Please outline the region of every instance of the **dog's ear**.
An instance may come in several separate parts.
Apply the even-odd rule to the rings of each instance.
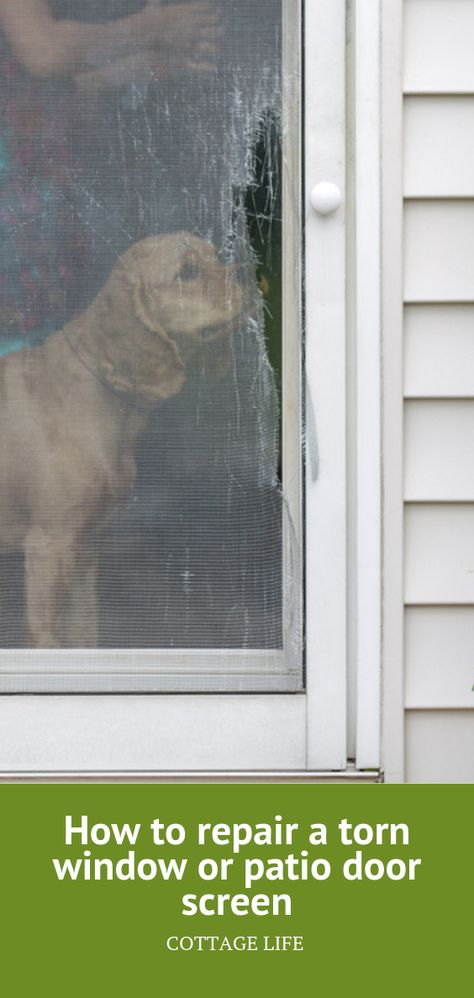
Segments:
[[[146,397],[164,400],[178,394],[186,380],[186,369],[177,346],[159,323],[150,316],[139,285],[131,280],[120,270],[108,283],[102,296],[100,313],[94,328],[95,334],[93,339],[96,363],[108,382],[119,391],[141,393]]]
[[[133,310],[140,324],[152,334],[150,338],[150,349],[146,351],[148,358],[150,375],[152,379],[153,389],[157,396],[163,400],[173,397],[180,391],[186,380],[186,370],[177,345],[156,318],[151,314],[141,282],[136,282],[133,287],[132,292]]]
[[[145,287],[139,278],[133,281],[132,291],[133,309],[136,316],[141,323],[151,332],[156,332],[160,337],[165,338],[172,344],[173,342],[161,325],[158,320],[151,312],[147,299]]]

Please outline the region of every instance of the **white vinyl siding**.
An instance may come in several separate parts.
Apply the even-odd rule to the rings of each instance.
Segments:
[[[436,400],[407,400],[405,407],[405,499],[409,501],[425,501],[470,502],[474,495],[474,399]]]
[[[405,717],[406,779],[410,782],[474,782],[474,601],[474,61],[472,53],[474,34],[474,0],[404,0],[404,209],[403,266],[405,311],[404,330],[404,489],[405,511],[404,575],[405,579]]]
[[[474,195],[474,97],[463,95],[429,97],[421,96],[405,97],[405,130],[404,165],[405,195],[409,197],[448,197],[470,197]],[[456,155],[451,154],[455,148]]]
[[[474,304],[437,304],[405,306],[405,341],[404,345],[405,395],[406,399],[425,398],[474,398]]]
[[[474,605],[474,510],[471,503],[449,504],[433,501],[429,503],[406,504],[405,529],[405,599],[407,604]],[[470,652],[474,657],[474,647]]]
[[[474,299],[474,200],[461,200],[432,199],[428,200],[407,200],[405,211],[404,268],[405,286],[405,302],[468,302]]]
[[[407,712],[406,733],[406,756],[407,760],[406,775],[407,783],[473,783],[474,733],[473,714],[471,710],[460,711],[443,710]]]
[[[404,11],[404,89],[406,94],[415,93],[435,94],[440,93],[474,93],[474,62],[472,54],[472,46],[474,34],[474,6],[471,0],[405,0]]]
[[[410,709],[443,709],[470,708],[472,704],[472,659],[474,644],[474,606],[417,606],[407,607],[405,618],[405,630],[406,706]]]

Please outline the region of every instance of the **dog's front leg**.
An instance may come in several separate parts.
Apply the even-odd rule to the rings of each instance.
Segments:
[[[66,646],[72,648],[86,648],[97,647],[97,588],[98,554],[97,542],[93,541],[83,545],[80,556],[73,571],[69,592],[69,600],[65,616],[64,629],[64,637]]]
[[[41,527],[34,527],[28,532],[24,546],[25,562],[26,627],[30,644],[34,647],[47,648],[62,647],[64,643],[64,628],[77,552],[77,537],[66,533],[57,533]]]

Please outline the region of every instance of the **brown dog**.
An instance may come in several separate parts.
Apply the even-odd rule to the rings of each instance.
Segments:
[[[220,263],[212,246],[194,235],[180,233],[168,236],[152,237],[132,246],[117,263],[105,287],[85,313],[37,347],[9,355],[0,362],[0,550],[24,550],[25,561],[26,626],[33,647],[83,647],[96,645],[96,583],[99,536],[117,506],[132,489],[135,476],[134,446],[154,405],[179,393],[186,381],[188,366],[204,351],[215,376],[224,371],[230,357],[230,333],[246,308],[246,293],[237,280],[235,270]]]

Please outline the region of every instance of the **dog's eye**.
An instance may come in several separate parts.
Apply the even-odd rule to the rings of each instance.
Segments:
[[[180,281],[190,281],[195,279],[199,276],[200,272],[198,265],[195,262],[189,261],[185,263],[177,275],[176,279]]]

